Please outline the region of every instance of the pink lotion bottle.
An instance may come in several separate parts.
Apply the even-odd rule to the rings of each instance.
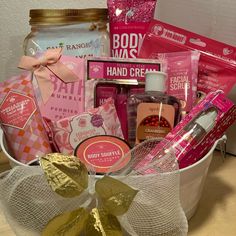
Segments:
[[[166,74],[162,72],[147,72],[145,78],[146,76],[145,87],[145,92],[142,94],[131,94],[127,101],[128,125],[128,141],[131,146],[133,146],[147,139],[154,138],[159,138],[160,142],[172,129],[180,120],[180,102],[176,97],[170,96],[166,94]]]

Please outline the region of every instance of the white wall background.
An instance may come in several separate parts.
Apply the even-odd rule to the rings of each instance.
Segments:
[[[159,7],[158,16],[164,21],[168,22],[168,23],[177,25],[194,32],[210,37],[229,44],[236,46],[236,0],[172,0],[159,0]]]

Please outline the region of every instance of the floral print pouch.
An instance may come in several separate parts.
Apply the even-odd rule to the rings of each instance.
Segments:
[[[76,147],[84,140],[91,137],[99,135],[110,135],[118,137],[123,139],[123,135],[121,129],[119,118],[118,118],[113,99],[109,98],[105,103],[97,108],[90,109],[82,114],[73,116],[56,121],[55,121],[50,124],[53,136],[53,141],[58,150],[62,153],[67,154],[73,154]]]

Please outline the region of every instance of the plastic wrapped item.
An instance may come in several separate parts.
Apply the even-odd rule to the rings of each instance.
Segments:
[[[42,120],[42,118],[37,105],[34,98],[32,83],[31,78],[31,74],[27,74],[14,77],[5,81],[0,84],[0,118],[1,126],[4,131],[6,140],[11,153],[14,158],[23,163],[28,163],[42,156],[43,155],[51,152],[51,148],[49,142]]]
[[[137,58],[138,51],[148,27],[150,21],[154,15],[156,0],[131,0],[133,1],[125,0],[108,0],[107,2],[109,14],[110,33],[111,51],[111,56],[121,58]]]
[[[136,147],[127,154],[136,157],[124,169],[102,178],[97,179],[92,175],[88,176],[88,186],[86,183],[79,196],[68,198],[57,195],[54,191],[57,190],[66,193],[64,188],[60,185],[54,185],[53,190],[49,186],[41,167],[16,167],[11,171],[2,175],[0,179],[0,188],[5,190],[0,193],[1,206],[10,224],[13,228],[17,236],[30,235],[40,235],[43,229],[48,229],[51,219],[55,221],[66,212],[72,216],[78,208],[85,209],[89,212],[93,206],[99,210],[101,206],[110,208],[105,203],[106,198],[99,198],[103,195],[110,196],[109,199],[117,198],[122,202],[126,201],[125,206],[126,210],[117,216],[115,212],[120,209],[115,200],[114,203],[111,218],[116,218],[121,227],[122,234],[117,235],[146,236],[146,235],[155,236],[159,235],[162,236],[168,235],[183,236],[187,235],[187,221],[180,204],[179,195],[180,178],[179,177],[178,165],[174,155],[169,155],[167,159],[168,163],[163,170],[158,164],[159,160],[151,165],[156,166],[157,174],[153,175],[143,175],[144,171],[151,166],[144,166],[140,169],[133,169],[156,145],[155,140],[149,140]],[[72,163],[73,157],[64,157],[65,162],[59,161],[62,168],[58,168],[57,161],[51,160],[52,165],[47,168],[49,175],[57,173],[60,181],[64,177],[71,183],[71,179],[79,181],[71,175],[66,175],[71,168],[77,173],[76,165]],[[60,224],[55,224],[55,227],[65,226],[69,223],[72,226],[64,228],[68,232],[79,221],[60,221]],[[135,190],[136,194],[131,198],[131,189]],[[122,198],[118,198],[123,188],[127,191],[122,193]],[[85,225],[81,228],[86,230],[86,226],[89,222],[85,220]],[[91,224],[87,229],[90,229],[95,225]],[[80,230],[81,226],[74,229]],[[50,181],[50,175],[46,178]],[[73,189],[69,188],[71,194]],[[48,171],[51,167],[52,172]],[[83,183],[86,179],[87,178],[83,178]]]
[[[97,108],[90,109],[83,113],[56,121],[50,123],[51,128],[52,132],[53,141],[60,152],[66,154],[73,154],[75,149],[78,145],[80,143],[87,138],[99,135],[112,135],[123,139],[123,135],[121,129],[120,124],[115,107],[113,99],[108,99],[105,103]]]
[[[165,23],[157,20],[152,20],[141,48],[140,52],[146,48],[151,48],[153,53],[160,53],[175,52],[191,50],[198,50],[200,54],[198,80],[197,91],[198,89],[198,96],[200,99],[208,93],[219,89],[223,90],[225,94],[228,94],[236,82],[236,54],[235,47],[202,36],[185,30]]]
[[[126,86],[131,89],[140,87],[137,85],[144,85],[145,79],[145,73],[148,71],[166,71],[166,64],[156,59],[126,59],[107,57],[88,57],[86,61],[86,67],[85,94],[85,109],[93,108],[96,103],[96,88],[99,84],[98,83],[109,86],[117,86],[122,85]],[[102,94],[105,95],[105,93]]]
[[[169,53],[157,53],[153,48],[154,45],[150,44],[145,44],[139,54],[139,57],[144,58],[155,58],[160,60],[167,64],[166,66],[167,68],[167,94],[174,96],[180,99],[181,102],[182,114],[183,115],[190,111],[196,103],[197,90],[198,70],[198,65],[200,53],[196,51],[177,52]]]
[[[177,26],[196,33],[225,43],[231,45],[235,48],[236,44],[236,26],[235,28],[236,16],[235,12],[236,10],[236,1],[232,0],[224,1],[213,0],[209,1],[201,0],[198,1],[194,0],[168,0],[170,1],[162,0],[158,0],[158,7],[155,18],[167,23]],[[235,135],[236,131],[236,124],[235,124],[227,130],[227,135],[228,139],[227,144],[227,152],[236,155]],[[236,87],[235,85],[228,95],[236,104]]]
[[[166,63],[159,61],[161,60],[133,59],[126,59],[106,57],[104,58],[96,57],[92,57],[86,59],[86,73],[87,77],[85,83],[85,108],[86,110],[95,106],[96,106],[106,98],[112,97],[115,101],[116,108],[120,121],[124,138],[128,141],[127,106],[127,97],[132,93],[137,93],[137,89],[144,88],[145,76],[146,71],[160,71],[165,70]]]

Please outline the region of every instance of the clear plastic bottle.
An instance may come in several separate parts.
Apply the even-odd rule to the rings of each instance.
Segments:
[[[171,141],[166,139],[161,144],[163,145],[159,146],[157,145],[150,153],[145,159],[149,161],[154,159],[153,158],[159,159],[162,158],[163,160],[162,164],[168,166],[168,164],[164,162],[169,160],[163,157],[166,155],[174,155],[170,152],[174,152],[175,157],[179,164],[179,168],[184,168],[191,165],[197,161],[190,154],[189,156],[190,151],[196,149],[197,145],[201,143],[209,132],[213,129],[216,124],[216,121],[218,113],[216,107],[211,107],[206,110],[201,112],[186,125],[181,128],[178,132],[172,135],[173,139]]]
[[[90,8],[88,9],[34,9],[30,10],[30,19],[31,31],[24,40],[23,46],[25,55],[34,56],[37,52],[46,50],[49,48],[63,47],[63,54],[76,56],[82,58],[86,56],[109,56],[110,50],[110,45],[109,34],[107,30],[108,16],[107,9],[101,8]]]
[[[162,140],[180,120],[180,104],[179,100],[175,97],[165,94],[166,90],[166,74],[162,72],[148,72],[146,74],[145,93],[141,94],[135,94],[131,95],[128,99],[128,104],[127,108],[128,116],[128,140],[131,146],[133,146],[147,139],[152,138],[158,138]]]

